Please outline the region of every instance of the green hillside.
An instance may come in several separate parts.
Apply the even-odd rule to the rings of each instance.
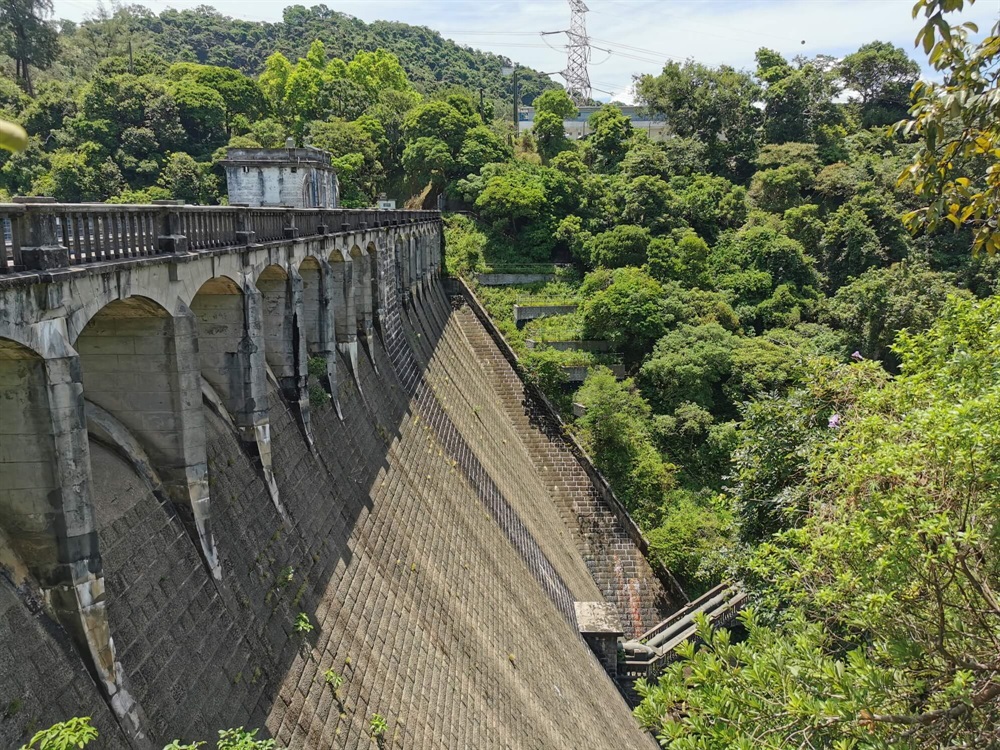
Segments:
[[[320,4],[309,8],[296,4],[285,9],[280,24],[232,19],[205,5],[193,10],[166,10],[158,15],[140,6],[126,6],[107,18],[90,20],[80,25],[62,23],[62,45],[67,52],[95,49],[106,55],[126,55],[130,39],[134,54],[151,53],[169,62],[192,62],[234,68],[252,77],[262,73],[267,56],[278,50],[291,59],[304,57],[314,39],[322,41],[330,55],[349,60],[359,51],[387,50],[397,56],[417,90],[428,94],[443,87],[460,86],[476,93],[482,88],[485,98],[510,101],[510,81],[503,78],[500,67],[511,64],[512,59],[462,46],[428,28],[380,20],[370,24]],[[520,75],[523,102],[530,103],[539,92],[557,85],[527,68]],[[98,60],[91,55],[66,55],[64,61],[70,72],[88,78]]]

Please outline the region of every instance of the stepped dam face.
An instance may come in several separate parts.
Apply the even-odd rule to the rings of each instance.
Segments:
[[[213,739],[221,728],[245,726],[292,748],[372,747],[371,716],[379,714],[388,726],[379,746],[405,748],[653,748],[654,742],[640,731],[618,689],[580,633],[579,603],[602,603],[615,613],[626,636],[640,634],[679,606],[678,596],[646,562],[636,535],[562,435],[559,424],[518,377],[473,303],[448,294],[440,277],[440,219],[433,214],[357,218],[344,211],[298,216],[305,237],[262,209],[257,236],[224,236],[226,222],[188,226],[180,215],[160,253],[93,260],[73,251],[88,241],[104,219],[67,220],[65,208],[53,245],[33,244],[36,256],[61,258],[74,266],[0,275],[0,747],[18,747],[35,730],[72,716],[91,716],[100,733],[96,748],[158,748],[173,740]]]

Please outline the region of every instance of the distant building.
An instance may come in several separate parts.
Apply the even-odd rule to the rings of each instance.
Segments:
[[[664,140],[667,136],[667,121],[664,116],[651,114],[644,107],[632,106],[620,106],[621,111],[631,120],[634,129],[645,131],[652,140]],[[574,139],[582,139],[591,133],[588,122],[590,116],[601,107],[580,107],[578,116],[572,119],[564,120],[564,126],[567,137]],[[519,110],[519,133],[532,130],[535,112],[532,107],[524,107]]]
[[[338,180],[328,152],[310,147],[298,148],[290,145],[285,148],[271,149],[233,148],[227,149],[227,157],[222,163],[226,172],[229,200],[231,204],[244,204],[252,206],[284,206],[302,208],[336,208],[340,194]]]

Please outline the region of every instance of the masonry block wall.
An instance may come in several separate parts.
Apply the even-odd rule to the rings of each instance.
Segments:
[[[337,245],[297,241],[232,257],[222,253],[170,270],[170,289],[143,288],[139,271],[74,275],[67,299],[95,302],[71,314],[55,333],[42,326],[36,336],[59,356],[42,358],[34,347],[10,342],[0,313],[0,405],[8,433],[0,439],[0,533],[0,607],[19,630],[0,629],[0,655],[24,653],[32,667],[11,669],[16,679],[0,681],[0,707],[21,695],[45,695],[43,677],[65,669],[70,681],[58,700],[34,702],[29,714],[0,714],[0,739],[22,743],[31,729],[77,714],[94,715],[103,733],[97,747],[158,747],[170,740],[210,739],[223,726],[255,726],[287,747],[370,747],[368,721],[377,712],[389,720],[386,748],[476,747],[615,748],[652,747],[576,628],[574,602],[607,598],[518,426],[495,397],[489,369],[479,363],[460,311],[453,311],[436,278],[439,238],[429,232],[379,245],[376,236]],[[53,523],[42,524],[37,545],[21,532],[31,520],[21,497],[10,495],[23,456],[13,444],[22,441],[61,456],[62,433],[71,427],[84,443],[71,449],[85,469],[77,527],[91,546],[47,549]],[[264,361],[300,385],[305,346],[312,336],[336,373],[334,400],[323,407],[297,401],[291,389],[259,382]],[[43,606],[45,560],[65,560],[69,550],[96,607],[79,614]],[[43,472],[29,472],[56,514],[52,491]],[[404,296],[394,244],[412,266]],[[26,319],[32,315],[30,294],[5,308]],[[336,693],[323,677],[329,669],[345,678]],[[92,434],[81,432],[87,388],[95,399],[85,406]],[[316,272],[312,305],[303,269]],[[256,443],[246,442],[247,416],[252,416]],[[80,404],[74,423],[60,403]],[[66,394],[52,388],[61,376],[71,386]],[[101,650],[95,665],[81,642]],[[338,329],[354,343],[330,343]],[[100,291],[122,302],[100,303]],[[200,443],[185,432],[198,424]],[[210,260],[211,280],[198,278]],[[320,252],[315,265],[300,254]],[[82,637],[76,622],[92,624]]]

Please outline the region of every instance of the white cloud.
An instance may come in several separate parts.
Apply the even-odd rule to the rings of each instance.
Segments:
[[[890,41],[904,48],[922,65],[926,61],[921,51],[913,49],[913,40],[920,23],[910,18],[913,0],[589,0],[588,29],[595,46],[614,50],[611,54],[595,48],[589,73],[596,89],[619,93],[627,90],[634,74],[657,73],[666,60],[692,58],[710,65],[728,64],[738,68],[754,69],[754,53],[761,45],[773,48],[785,56],[825,54],[842,56],[873,40]],[[565,67],[565,52],[558,48],[565,44],[564,35],[540,36],[539,32],[569,28],[569,7],[563,0],[338,0],[327,0],[329,7],[365,20],[394,20],[430,27],[461,43],[507,56],[546,73]],[[221,13],[250,20],[280,20],[282,6],[270,0],[209,0]],[[996,20],[1000,1],[982,0],[962,15],[963,20],[975,20],[983,30]],[[55,0],[56,15],[78,20],[96,4],[84,0]],[[139,0],[157,13],[167,7],[192,8],[207,0]]]

